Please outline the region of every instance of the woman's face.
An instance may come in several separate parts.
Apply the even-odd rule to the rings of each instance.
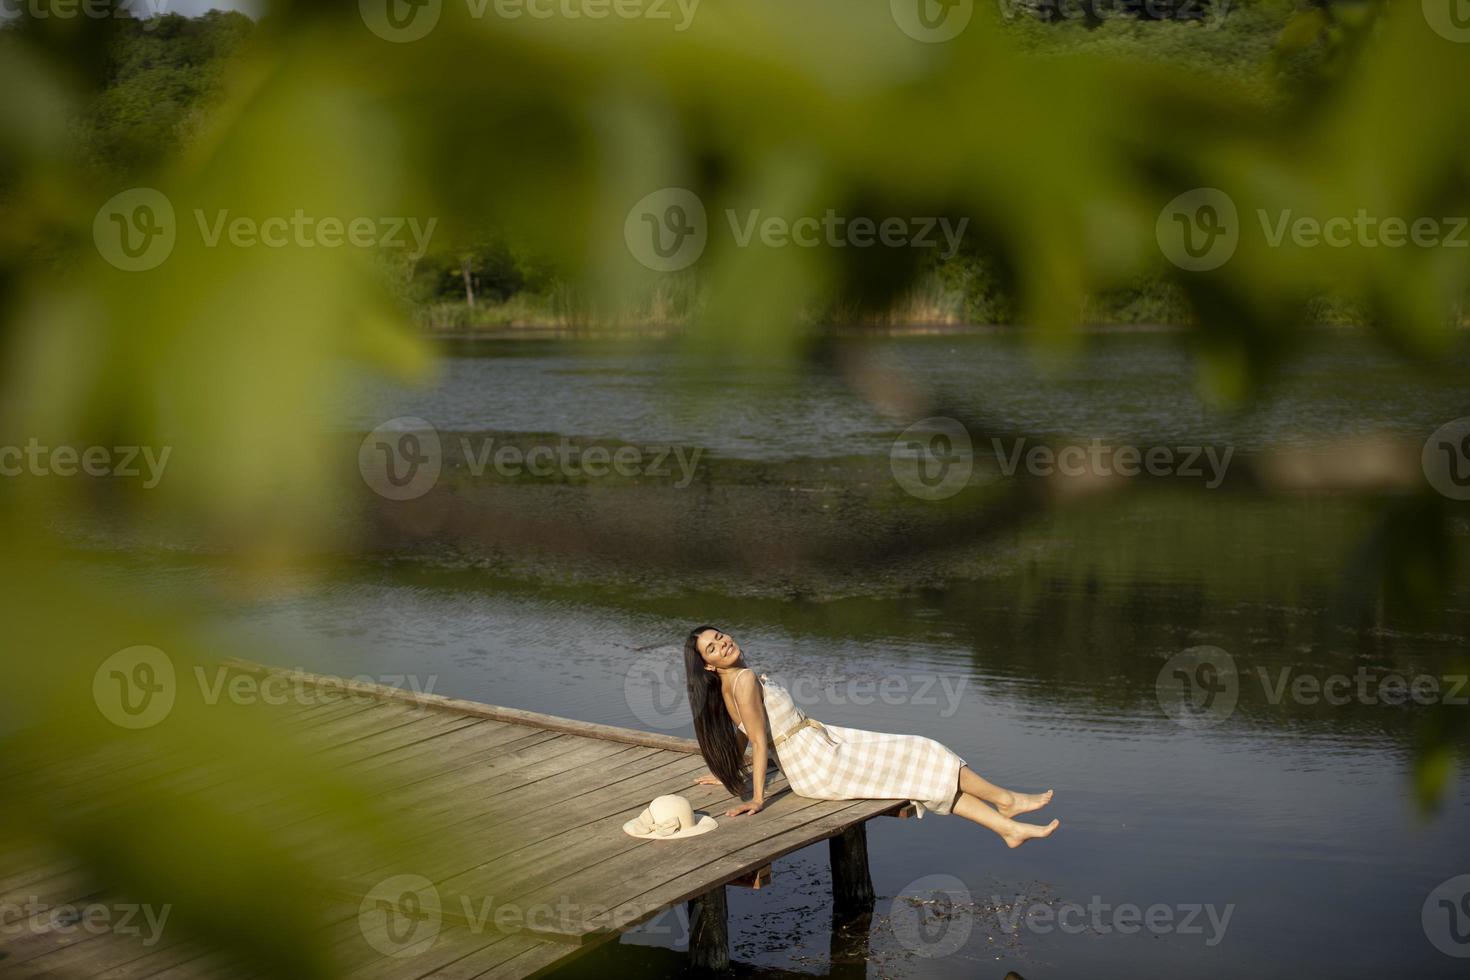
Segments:
[[[730,636],[713,629],[702,631],[697,640],[697,646],[707,669],[714,670],[732,667],[739,661],[741,654],[740,648]]]

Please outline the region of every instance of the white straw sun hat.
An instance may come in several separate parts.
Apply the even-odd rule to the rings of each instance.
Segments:
[[[668,795],[655,798],[638,817],[623,824],[624,831],[632,836],[647,839],[670,839],[700,835],[717,828],[717,821],[706,813],[696,813],[687,799],[679,795]]]

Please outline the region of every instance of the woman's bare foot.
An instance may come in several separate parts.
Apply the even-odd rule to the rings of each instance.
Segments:
[[[1011,793],[1012,801],[1009,806],[997,806],[997,811],[1003,816],[1012,818],[1018,815],[1037,810],[1045,806],[1051,801],[1053,794],[1052,789],[1040,794]]]
[[[1012,821],[1011,827],[1001,834],[1008,847],[1014,849],[1030,839],[1049,837],[1059,826],[1059,820],[1055,819],[1045,827]]]

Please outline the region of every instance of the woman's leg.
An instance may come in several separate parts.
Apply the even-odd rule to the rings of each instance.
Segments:
[[[966,792],[961,792],[953,807],[953,812],[993,831],[1002,837],[1010,848],[1016,848],[1029,839],[1047,837],[1059,826],[1059,821],[1054,819],[1050,824],[1044,827],[1019,822],[1002,815],[982,801]]]
[[[1040,809],[1049,803],[1053,794],[1051,790],[1041,794],[1026,794],[1010,791],[986,781],[967,766],[962,766],[959,775],[959,788],[963,793],[992,804],[1004,818]]]

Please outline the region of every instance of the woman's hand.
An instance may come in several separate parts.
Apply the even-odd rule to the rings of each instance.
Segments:
[[[728,811],[726,815],[731,817],[743,815],[752,815],[760,811],[763,807],[763,800],[755,799]]]
[[[711,774],[700,777],[696,780],[696,785],[721,785],[721,780],[716,776]]]

